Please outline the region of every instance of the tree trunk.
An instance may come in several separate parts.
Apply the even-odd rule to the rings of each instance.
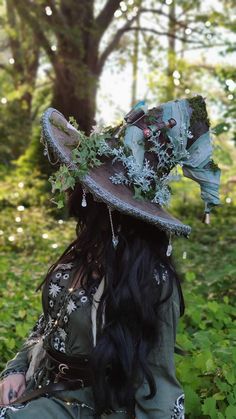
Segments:
[[[53,93],[52,106],[59,110],[67,119],[72,115],[78,123],[81,130],[85,131],[88,135],[95,122],[94,118],[96,109],[96,103],[97,81],[91,76],[89,70],[86,78],[86,95],[84,91],[85,87],[81,83],[79,79],[79,73],[77,82],[70,83],[70,77],[66,78],[70,72],[65,66],[57,76],[53,88]],[[80,64],[78,63],[78,69]]]
[[[134,36],[133,54],[132,61],[132,90],[131,107],[134,106],[137,101],[137,94],[138,74],[138,69],[139,49],[139,31],[135,31]],[[140,16],[138,16],[137,21],[137,25],[139,28],[140,24]]]
[[[176,30],[176,23],[175,18],[176,20],[175,11],[175,0],[173,0],[172,4],[169,7],[169,13],[168,34],[168,58],[167,79],[166,100],[170,100],[173,99],[175,91],[174,79],[173,78],[173,73],[175,69],[176,59],[176,50],[175,52],[176,42],[175,38]]]
[[[65,19],[70,25],[71,30],[77,35],[72,38],[70,32],[58,31],[57,36],[58,46],[57,59],[54,66],[55,74],[56,75],[53,90],[52,106],[56,108],[63,113],[66,118],[73,116],[76,120],[83,131],[88,135],[94,122],[96,107],[96,95],[99,75],[97,71],[98,53],[98,34],[96,31],[93,15],[93,0],[88,0],[86,3],[73,0],[67,1],[61,1],[61,10]]]
[[[37,72],[39,63],[39,45],[36,41],[34,34],[31,28],[27,26],[21,17],[15,11],[12,0],[6,0],[6,25],[9,50],[11,56],[14,60],[10,70],[8,72],[11,78],[12,91],[14,93],[5,110],[1,112],[0,118],[1,120],[0,128],[2,136],[5,140],[0,149],[0,160],[8,164],[12,160],[16,160],[26,149],[31,141],[32,133],[32,105],[33,93],[35,88]]]

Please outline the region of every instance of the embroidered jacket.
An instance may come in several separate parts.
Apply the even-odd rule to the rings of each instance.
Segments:
[[[75,271],[72,264],[59,265],[52,273],[49,281],[44,288],[43,295],[43,308],[44,312],[40,317],[25,343],[13,360],[9,361],[2,373],[2,377],[19,372],[26,374],[27,384],[27,391],[41,385],[48,384],[51,380],[52,372],[50,366],[46,364],[44,356],[44,349],[50,348],[71,355],[89,353],[96,344],[96,331],[97,325],[96,314],[100,298],[104,288],[104,279],[99,283],[94,282],[88,290],[80,288],[70,292],[69,284]],[[159,345],[148,355],[149,366],[155,378],[157,389],[156,395],[150,401],[144,398],[149,389],[145,380],[137,391],[135,396],[136,404],[135,411],[136,419],[184,419],[184,397],[182,389],[175,375],[174,356],[174,350],[177,324],[179,316],[179,296],[177,286],[174,285],[173,293],[169,300],[163,304],[159,314],[159,322],[160,336]],[[91,411],[94,409],[91,388],[86,388],[73,392],[60,392],[60,399],[66,402],[71,399],[72,394],[78,406],[83,406]],[[106,417],[110,419],[128,419],[129,417],[124,409],[120,409]],[[168,281],[163,270],[162,278],[156,277],[157,287],[163,281]],[[0,409],[0,418],[6,418],[8,408]],[[60,411],[57,415],[55,410],[55,417],[66,418]],[[45,397],[40,401],[45,404]],[[82,414],[76,417],[83,418]],[[24,414],[25,419],[29,416]]]

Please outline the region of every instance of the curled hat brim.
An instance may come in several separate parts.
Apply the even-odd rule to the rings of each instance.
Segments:
[[[80,181],[83,187],[94,196],[95,200],[103,202],[113,209],[137,218],[154,225],[160,229],[178,235],[188,236],[191,231],[191,227],[182,223],[171,215],[159,205],[146,200],[139,200],[135,199],[132,189],[128,186],[121,184],[113,184],[110,177],[123,170],[123,165],[119,162],[112,163],[112,158],[104,160],[101,166],[90,169],[88,173]],[[42,126],[42,136],[50,155],[60,164],[65,164],[73,169],[76,165],[72,160],[71,150],[78,144],[79,132],[74,129],[60,112],[53,108],[48,108],[44,113],[41,120]]]

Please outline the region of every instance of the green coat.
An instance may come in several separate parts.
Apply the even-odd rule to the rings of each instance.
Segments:
[[[73,277],[74,269],[72,264],[60,265],[52,273],[49,281],[43,292],[43,305],[44,313],[40,318],[22,349],[18,352],[14,359],[8,362],[5,369],[2,373],[2,377],[15,372],[26,372],[29,366],[30,342],[38,340],[43,336],[43,345],[45,349],[52,348],[69,355],[88,354],[93,348],[93,339],[91,315],[91,308],[92,302],[90,296],[96,292],[96,282],[88,293],[81,288],[68,294],[68,282]],[[144,397],[148,392],[148,384],[144,381],[137,391],[135,396],[136,404],[135,411],[137,419],[184,419],[183,391],[175,376],[174,351],[177,324],[179,316],[179,296],[176,284],[174,284],[173,294],[163,305],[158,319],[159,323],[160,335],[159,345],[149,353],[149,365],[156,381],[157,391],[153,399],[145,401]],[[79,419],[92,418],[94,414],[94,402],[91,388],[87,387],[79,390],[59,392],[56,397],[41,397],[28,403],[24,406],[5,407],[0,409],[0,418],[11,419],[52,419],[56,418],[65,419]],[[27,391],[50,382],[50,365],[43,359],[31,378],[27,382]],[[102,415],[100,419],[126,419],[131,418],[121,406],[116,412],[109,415]],[[56,325],[55,322],[59,317],[59,321]],[[160,280],[166,281],[164,277]]]

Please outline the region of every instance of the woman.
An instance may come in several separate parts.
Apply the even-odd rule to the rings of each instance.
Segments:
[[[140,221],[117,212],[112,214],[114,229],[119,231],[119,242],[116,249],[113,247],[107,209],[104,204],[95,202],[91,195],[87,195],[87,208],[78,205],[82,197],[81,188],[78,184],[69,200],[70,213],[79,220],[76,239],[49,271],[43,289],[44,316],[37,325],[25,346],[8,366],[3,374],[1,402],[6,404],[21,396],[25,388],[25,373],[29,366],[27,355],[34,341],[44,334],[44,347],[47,351],[52,349],[73,356],[81,354],[89,357],[89,365],[95,377],[92,390],[90,386],[80,390],[64,391],[48,398],[42,397],[28,403],[24,408],[17,410],[6,409],[5,418],[14,418],[41,417],[50,418],[85,417],[113,409],[115,413],[109,414],[110,418],[122,418],[134,417],[134,411],[137,418],[152,418],[182,417],[184,411],[180,409],[176,415],[174,410],[182,397],[183,392],[175,376],[174,363],[174,351],[176,327],[179,314],[183,312],[183,300],[178,278],[171,263],[166,255],[168,239],[166,234]],[[27,384],[27,390],[53,382],[58,372],[51,358],[43,359]],[[97,312],[97,329],[95,347],[91,314],[92,298],[105,276],[106,287],[101,297]],[[61,315],[56,316],[63,305]]]
[[[160,106],[151,116],[152,125],[138,116],[139,125],[133,125],[132,119],[126,130],[123,147],[115,148],[113,161],[107,150],[102,165],[90,166],[88,174],[84,175],[70,193],[68,201],[69,213],[77,219],[77,237],[50,269],[43,284],[43,313],[22,349],[3,371],[0,391],[2,407],[0,417],[8,419],[35,418],[86,418],[91,417],[117,419],[151,419],[184,418],[184,394],[175,376],[174,355],[177,322],[184,309],[181,287],[170,257],[171,251],[171,233],[189,235],[190,228],[174,218],[156,204],[157,198],[163,200],[166,195],[164,174],[183,159],[187,143],[182,141],[178,160],[174,140],[166,137],[166,132],[174,126],[171,111],[188,109],[186,101],[176,101],[161,110],[161,118],[168,111],[168,123],[160,122]],[[53,152],[59,162],[65,162],[70,170],[69,174],[62,168],[60,182],[70,183],[72,170],[78,175],[78,162],[82,167],[85,162],[94,162],[94,151],[81,143],[81,133],[75,131],[60,113],[50,108],[43,116],[43,133],[47,155]],[[162,152],[155,156],[149,148],[145,150],[145,138],[148,130],[157,151],[159,140]],[[70,148],[79,138],[79,145],[74,156]],[[183,127],[177,118],[177,134],[183,133]],[[141,201],[134,198],[132,188],[143,197]],[[151,163],[159,177],[153,175],[154,170],[148,170]],[[166,148],[163,158],[163,144]],[[180,142],[176,142],[178,150]],[[154,197],[151,203],[150,196]]]

